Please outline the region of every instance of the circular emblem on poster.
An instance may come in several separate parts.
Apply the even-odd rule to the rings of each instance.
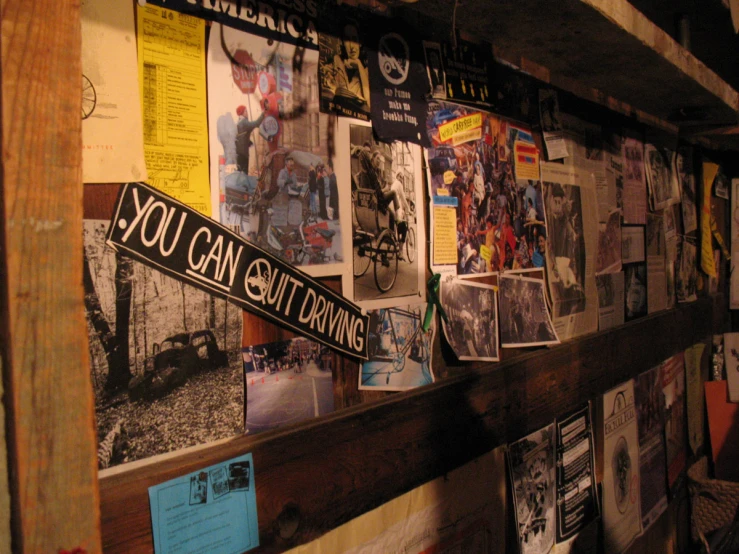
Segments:
[[[274,116],[268,115],[264,119],[260,127],[266,140],[271,140],[279,133],[280,127],[279,121]]]
[[[399,85],[406,81],[410,69],[409,49],[408,45],[404,38],[396,33],[390,33],[385,35],[380,39],[378,47],[378,61],[381,73],[386,80],[392,84]]]

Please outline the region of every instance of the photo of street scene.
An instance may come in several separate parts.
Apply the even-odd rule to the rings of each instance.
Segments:
[[[445,337],[460,360],[499,361],[498,342],[497,300],[494,287],[449,276],[441,285],[441,301],[446,312],[448,321],[441,319]]]
[[[208,67],[209,120],[211,131],[211,180],[215,182],[213,204],[221,222],[259,246],[295,266],[307,266],[338,263],[343,260],[339,206],[339,187],[328,149],[328,136],[335,121],[335,117],[319,113],[317,65],[318,51],[305,50],[301,71],[294,71],[295,46],[214,24],[209,41]]]
[[[332,412],[334,408],[332,373],[336,355],[326,347],[302,337],[289,340],[244,347],[242,353],[246,391],[246,433],[259,433]]]

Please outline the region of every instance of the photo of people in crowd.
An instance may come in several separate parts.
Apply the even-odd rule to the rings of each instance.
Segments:
[[[334,21],[331,30],[323,30],[319,36],[319,67],[320,110],[325,113],[335,113],[369,122],[370,106],[370,89],[366,50],[360,32],[360,26],[357,19],[346,16]]]
[[[311,91],[317,87],[318,51],[305,50],[299,70],[294,63],[296,46],[214,24],[209,42],[208,63],[209,126],[211,130],[211,181],[219,185],[213,187],[213,203],[220,221],[242,236],[283,260],[300,267],[341,263],[343,259],[339,205],[339,187],[328,149],[329,127],[334,125],[335,117],[319,113],[318,101],[311,101]]]
[[[441,284],[441,301],[447,315],[447,320],[442,320],[445,336],[459,360],[499,361],[498,339],[497,299],[494,287],[457,278],[449,275]]]
[[[512,276],[501,274],[499,278],[500,313],[500,327],[501,347],[535,346],[560,343],[550,318],[546,302],[543,280],[524,277],[520,275]]]
[[[544,182],[545,198],[547,206],[547,227],[548,231],[547,250],[547,268],[552,292],[555,318],[583,312],[586,306],[585,283],[585,244],[580,191],[580,187],[575,185],[564,185],[554,182]]]
[[[547,235],[541,181],[537,179],[518,179],[513,151],[516,142],[534,146],[533,139],[528,131],[490,114],[442,102],[432,102],[429,107],[427,131],[432,147],[427,150],[430,194],[456,198],[456,225],[459,274],[482,273],[543,266],[546,244],[540,240]],[[465,127],[478,125],[459,137],[449,135],[449,125],[465,121]]]

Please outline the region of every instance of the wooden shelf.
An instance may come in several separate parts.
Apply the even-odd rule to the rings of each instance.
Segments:
[[[509,362],[475,366],[428,387],[397,394],[382,401],[346,409],[329,416],[259,436],[245,437],[100,479],[103,546],[105,552],[153,552],[147,487],[247,452],[254,454],[261,547],[254,552],[275,552],[304,543],[369,510],[480,455],[543,426],[563,414],[697,342],[709,340],[714,331],[723,331],[727,312],[724,297],[708,298],[549,349],[530,352]],[[282,537],[281,531],[297,527],[295,535]]]
[[[682,125],[698,123],[705,124],[733,125],[738,122],[739,96],[733,88],[625,0],[564,0],[557,2],[546,0],[459,0],[456,12],[456,25],[459,30],[492,42],[496,48],[539,64],[548,70],[555,84],[557,80],[574,81],[607,95],[660,119]],[[413,9],[448,24],[453,17],[453,0],[421,0]]]

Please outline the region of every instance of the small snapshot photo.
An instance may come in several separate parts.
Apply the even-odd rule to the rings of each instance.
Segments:
[[[424,41],[423,45],[430,91],[432,96],[436,98],[446,98],[446,84],[445,73],[442,61],[442,55],[440,43],[434,42]]]
[[[246,428],[249,433],[258,433],[332,412],[334,408],[332,370],[336,363],[335,355],[329,348],[314,341],[302,337],[289,340],[244,347],[242,351],[246,389]]]
[[[189,505],[194,505],[205,504],[207,501],[207,495],[208,473],[204,471],[192,475],[190,479],[190,490]]]
[[[352,203],[354,302],[417,296],[421,290],[420,285],[423,281],[423,266],[419,264],[419,239],[422,235],[418,226],[417,209],[420,200],[417,196],[417,166],[420,162],[420,151],[408,143],[398,141],[388,144],[375,141],[371,127],[364,125],[349,125]]]
[[[431,364],[431,350],[435,329],[433,325],[427,332],[423,331],[422,324],[426,309],[425,303],[412,306],[404,306],[370,311],[368,350],[369,360],[362,363],[359,378],[359,390],[370,390],[402,391],[433,383],[434,379]]]
[[[441,284],[441,303],[447,315],[448,321],[441,320],[445,337],[457,356],[461,360],[499,361],[498,339],[497,302],[495,287],[449,276]]]
[[[647,268],[646,263],[638,263],[625,266],[625,320],[628,321],[647,315]]]
[[[225,467],[221,466],[214,469],[209,472],[214,500],[230,492],[227,473]]]
[[[228,486],[230,491],[234,491],[249,490],[251,469],[249,461],[232,462],[228,466]]]
[[[519,276],[509,276],[502,273],[499,280],[500,308],[500,334],[502,347],[520,347],[558,344],[559,340],[553,326],[547,306],[543,280]]]

